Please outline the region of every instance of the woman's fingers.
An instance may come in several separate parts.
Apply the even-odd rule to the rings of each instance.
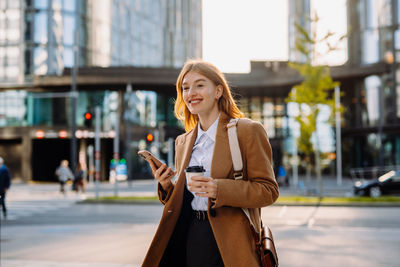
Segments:
[[[152,160],[151,160],[149,161],[148,161],[151,168],[152,170],[153,175],[157,169],[157,168]]]
[[[171,168],[166,166],[166,164],[163,164],[157,169],[154,163],[152,162],[151,161],[150,165],[152,169],[155,179],[159,181],[159,182],[163,182],[172,178],[177,172],[173,172]]]
[[[196,193],[197,196],[207,197],[216,198],[217,192],[217,184],[214,180],[214,179],[210,177],[199,176],[195,176],[191,178],[192,180],[189,184],[188,182],[189,189],[191,192]]]

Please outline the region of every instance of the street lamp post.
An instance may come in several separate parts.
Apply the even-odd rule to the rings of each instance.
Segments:
[[[74,43],[74,62],[72,71],[71,90],[71,145],[70,149],[71,157],[71,167],[74,172],[76,168],[77,158],[77,139],[75,135],[76,129],[76,120],[77,98],[77,80],[79,61],[79,26],[80,22],[79,5],[78,3],[76,11],[76,25]]]

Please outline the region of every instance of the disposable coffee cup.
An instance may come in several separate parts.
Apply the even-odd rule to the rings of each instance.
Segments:
[[[190,166],[185,169],[186,175],[186,181],[188,185],[192,180],[191,181],[191,177],[196,176],[203,176],[205,171],[206,170],[202,167],[204,166]]]

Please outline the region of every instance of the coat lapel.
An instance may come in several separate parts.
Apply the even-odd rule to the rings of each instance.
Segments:
[[[197,127],[196,127],[183,138],[182,139],[180,143],[178,143],[177,150],[176,152],[179,158],[180,159],[176,161],[181,162],[181,166],[177,166],[177,170],[179,175],[178,180],[181,176],[185,177],[185,173],[184,171],[188,164],[189,163],[192,152],[193,146],[197,136]],[[184,178],[183,178],[184,181],[186,179]]]
[[[233,166],[232,160],[230,152],[228,136],[227,131],[227,125],[230,119],[227,115],[222,112],[221,113],[220,119],[218,123],[213,154],[211,165],[211,178],[227,178]]]

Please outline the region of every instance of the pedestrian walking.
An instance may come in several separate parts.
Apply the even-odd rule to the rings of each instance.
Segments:
[[[64,194],[65,194],[65,183],[69,180],[73,180],[74,178],[74,176],[70,168],[69,169],[69,164],[68,160],[62,160],[59,167],[56,169],[55,173],[58,178],[60,185],[60,192]]]
[[[82,197],[84,198],[85,197],[86,187],[86,170],[83,166],[83,164],[79,162],[77,165],[77,167],[75,173],[75,178],[73,182],[74,186],[74,190],[78,193],[82,193]]]
[[[162,217],[155,235],[143,263],[143,267],[166,266],[178,266],[196,267],[210,266],[217,267],[221,266],[250,267],[260,266],[249,221],[241,208],[249,208],[251,221],[260,228],[260,208],[273,204],[278,197],[279,192],[272,165],[272,150],[266,132],[261,124],[245,118],[233,99],[228,85],[222,73],[212,64],[199,60],[189,60],[185,64],[176,81],[177,97],[175,104],[175,114],[184,124],[186,133],[177,137],[175,144],[175,161],[176,173],[170,174],[171,168],[164,164],[157,169],[154,164],[150,163],[154,176],[158,181],[158,194],[161,202],[165,205]],[[236,126],[243,162],[244,179],[235,180],[228,138],[227,125],[232,118],[241,118]],[[187,183],[185,169],[202,173],[191,177],[191,181]],[[176,179],[172,182],[173,174],[176,174]]]
[[[3,217],[5,218],[7,217],[6,198],[6,194],[11,184],[11,176],[10,172],[7,167],[4,163],[4,159],[0,156],[0,197],[2,208]]]
[[[278,169],[277,177],[277,181],[279,186],[289,186],[289,179],[288,179],[286,171],[284,166],[282,165],[280,165]]]

